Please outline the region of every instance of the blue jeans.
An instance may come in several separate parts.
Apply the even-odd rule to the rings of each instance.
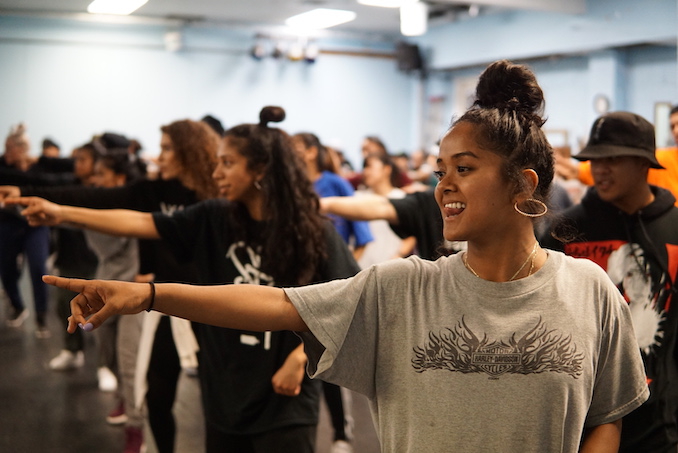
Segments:
[[[0,279],[12,306],[17,310],[23,310],[25,306],[19,288],[19,282],[22,270],[17,263],[18,256],[23,253],[28,263],[34,298],[35,313],[43,317],[47,310],[47,285],[42,281],[42,277],[46,272],[46,262],[49,252],[49,227],[31,227],[23,219],[6,216],[0,220]]]

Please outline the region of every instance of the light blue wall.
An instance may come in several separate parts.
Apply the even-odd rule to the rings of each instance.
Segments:
[[[479,75],[488,62],[504,58],[529,64],[534,70],[545,92],[547,121],[545,128],[551,130],[564,130],[568,132],[570,146],[576,152],[587,139],[591,123],[599,114],[592,108],[595,97],[602,94],[610,100],[610,110],[631,110],[654,122],[654,105],[658,102],[678,103],[678,66],[676,62],[676,47],[678,28],[678,2],[674,0],[588,0],[586,14],[582,15],[514,11],[462,18],[453,24],[437,27],[415,41],[426,51],[432,75],[428,88],[428,96],[445,96],[448,116],[453,115],[455,84],[460,79]],[[440,123],[440,129],[444,130],[449,125],[447,121]]]
[[[568,131],[570,144],[575,152],[586,138],[596,114],[592,100],[601,93],[611,100],[611,108],[635,111],[653,121],[655,102],[678,103],[678,70],[676,52],[677,0],[589,0],[586,15],[517,12],[492,14],[432,28],[428,34],[415,40],[426,54],[431,71],[425,82],[396,70],[395,60],[366,54],[393,53],[393,43],[366,39],[326,38],[319,43],[322,50],[341,50],[340,54],[321,54],[315,64],[279,60],[255,61],[247,54],[253,42],[253,32],[202,27],[185,27],[183,50],[174,54],[163,49],[164,26],[98,24],[52,19],[0,16],[0,98],[5,108],[0,109],[0,135],[4,135],[11,125],[24,120],[35,143],[49,134],[68,150],[105,130],[119,131],[140,139],[152,156],[157,152],[160,125],[182,118],[198,118],[209,112],[222,119],[227,126],[256,120],[263,104],[280,104],[288,111],[288,119],[280,126],[292,133],[304,130],[315,132],[325,141],[341,146],[354,164],[359,164],[359,143],[365,135],[380,135],[392,151],[411,150],[421,144],[429,146],[448,128],[455,104],[454,87],[461,77],[476,77],[488,62],[501,57],[532,65],[545,92],[547,103],[547,129]],[[432,115],[431,99],[443,110]]]
[[[678,66],[676,62],[676,46],[635,46],[627,49],[599,51],[583,56],[561,57],[526,61],[536,74],[545,96],[547,121],[544,128],[548,130],[568,131],[569,145],[575,153],[587,139],[592,123],[599,114],[594,109],[594,98],[600,93],[610,98],[610,110],[628,110],[639,114],[654,123],[654,106],[659,102],[678,104]],[[449,126],[448,118],[453,115],[455,82],[466,77],[476,77],[482,72],[484,65],[433,74],[429,87],[429,96],[444,96],[448,99],[446,118],[438,125],[441,132]]]
[[[395,59],[358,56],[321,54],[314,64],[270,59],[256,61],[247,54],[253,42],[252,34],[195,28],[185,31],[185,50],[173,54],[163,49],[164,27],[97,25],[55,20],[0,17],[0,98],[6,108],[0,109],[0,134],[6,134],[12,124],[25,120],[34,142],[33,153],[37,153],[39,141],[45,136],[51,136],[67,150],[106,130],[117,131],[139,138],[151,155],[157,154],[160,125],[182,118],[198,119],[207,113],[218,116],[226,126],[257,121],[259,111],[263,105],[282,105],[289,115],[280,126],[289,132],[312,131],[328,142],[340,144],[356,164],[362,136],[379,135],[392,149],[409,149],[414,146],[415,134],[412,98],[415,88],[413,78],[397,71]],[[327,43],[326,47],[362,50],[366,45],[353,41]],[[371,43],[370,51],[391,51],[392,45]]]
[[[568,55],[642,43],[653,43],[668,40],[675,43],[678,21],[677,0],[588,0],[586,13],[582,15],[544,12],[527,12],[517,11],[483,14],[474,18],[462,18],[453,24],[434,27],[424,36],[416,40],[423,47],[433,49],[429,63],[433,70],[483,64],[502,58],[521,59],[541,57],[549,55]]]

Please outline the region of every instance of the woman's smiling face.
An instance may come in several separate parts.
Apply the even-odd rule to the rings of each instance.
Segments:
[[[513,208],[512,188],[502,173],[503,159],[497,154],[479,147],[476,140],[477,126],[468,122],[462,122],[457,124],[446,134],[441,143],[436,174],[439,180],[434,193],[443,217],[443,236],[450,241],[469,241],[475,238],[482,240],[497,234],[505,234],[508,223],[516,214]]]

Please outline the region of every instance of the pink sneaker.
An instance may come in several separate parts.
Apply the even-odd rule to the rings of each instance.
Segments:
[[[124,401],[120,400],[117,406],[107,415],[106,420],[109,424],[116,425],[124,424],[128,421],[128,417],[125,412]]]
[[[129,426],[125,428],[125,444],[124,453],[144,453],[146,450],[145,444],[143,440],[143,433],[141,428],[131,427]]]

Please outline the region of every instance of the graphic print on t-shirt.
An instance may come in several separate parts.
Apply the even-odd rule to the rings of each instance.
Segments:
[[[162,213],[168,216],[173,216],[174,214],[175,213],[183,210],[185,206],[180,204],[172,204],[164,202],[160,202],[160,209]]]
[[[413,368],[419,373],[431,370],[445,370],[464,373],[485,373],[494,378],[505,373],[518,374],[537,374],[547,372],[565,373],[576,379],[582,374],[582,362],[585,355],[578,351],[570,336],[547,327],[540,317],[534,327],[525,332],[515,332],[507,339],[490,339],[486,333],[478,335],[470,329],[462,317],[454,329],[448,328],[438,333],[431,331],[425,344],[414,348]]]
[[[232,262],[240,275],[233,279],[233,284],[248,284],[274,286],[273,278],[260,270],[261,260],[261,256],[253,249],[242,241],[232,243],[226,254],[226,258]]]
[[[233,279],[233,284],[249,284],[274,286],[274,279],[260,270],[261,260],[261,256],[253,249],[242,241],[232,243],[226,254],[226,258],[231,261],[240,275]],[[241,343],[252,347],[261,345],[265,350],[271,350],[271,331],[254,334],[240,334],[240,341]],[[258,337],[263,335],[263,341]]]
[[[648,259],[647,253],[639,244],[615,240],[611,241],[596,241],[566,244],[565,253],[572,256],[590,259],[605,269],[628,303],[638,344],[644,354],[649,355],[654,347],[660,347],[664,335],[663,321],[666,319],[671,300],[670,292],[665,288],[668,282],[664,270],[659,268],[655,261]],[[678,265],[678,247],[667,244],[668,265],[667,270],[674,276]]]

